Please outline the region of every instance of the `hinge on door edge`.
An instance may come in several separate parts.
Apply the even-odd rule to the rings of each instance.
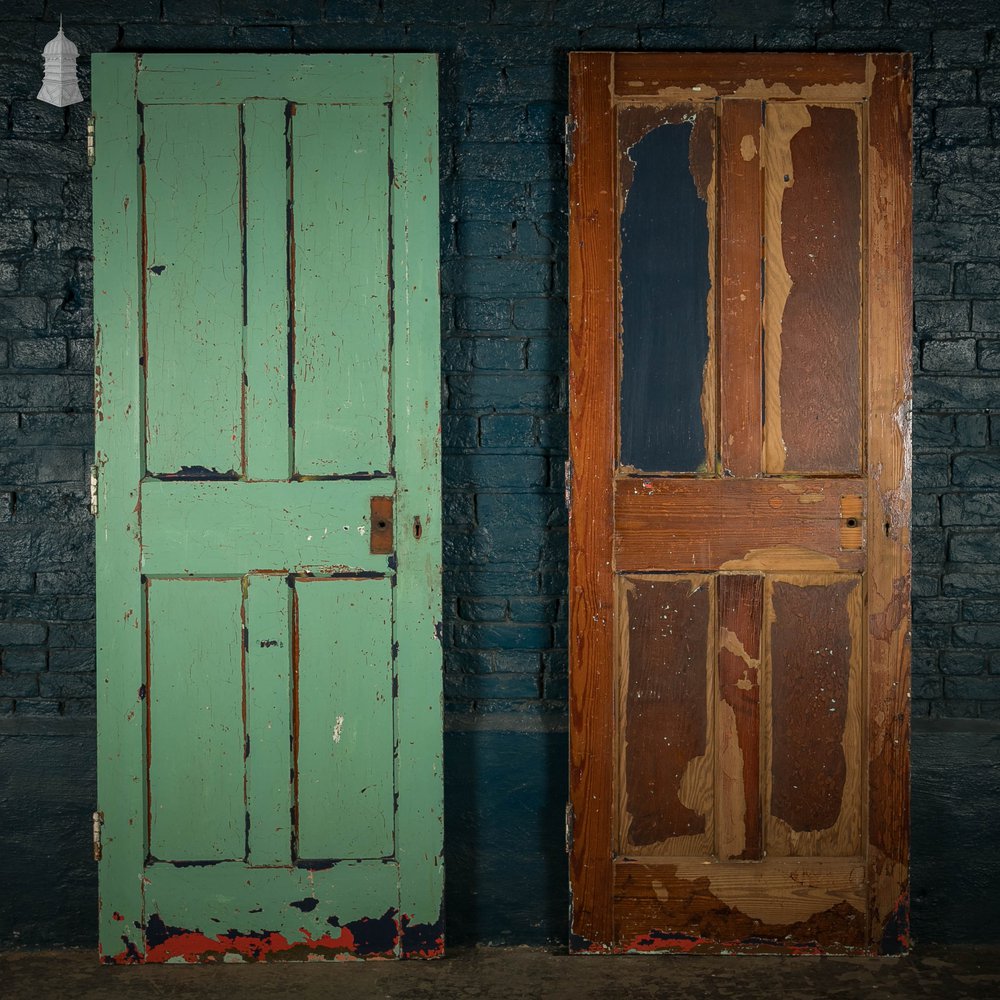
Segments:
[[[565,162],[567,166],[571,166],[574,160],[573,135],[577,128],[577,123],[575,118],[571,115],[566,115],[564,122],[564,150]]]
[[[572,845],[572,837],[574,817],[572,803],[567,800],[565,814],[565,849],[567,854],[570,853]]]
[[[569,510],[571,506],[572,494],[572,477],[573,469],[571,460],[567,459],[564,466],[564,500],[566,509]]]
[[[92,516],[96,517],[98,513],[98,466],[94,464],[90,466],[90,482],[89,505],[89,511]]]
[[[93,855],[94,861],[100,861],[102,858],[102,834],[101,830],[104,820],[104,813],[96,810],[93,814]]]
[[[90,115],[87,119],[87,161],[88,167],[93,168],[96,156],[95,147],[95,115]]]

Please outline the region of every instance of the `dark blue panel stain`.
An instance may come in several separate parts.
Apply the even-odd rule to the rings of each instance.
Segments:
[[[706,463],[706,444],[701,402],[705,366],[709,348],[707,298],[710,288],[709,261],[709,232],[706,208],[693,175],[690,152],[694,124],[685,122],[658,125],[632,146],[627,154],[635,169],[621,218],[622,348],[621,397],[621,465],[645,471],[695,472]]]

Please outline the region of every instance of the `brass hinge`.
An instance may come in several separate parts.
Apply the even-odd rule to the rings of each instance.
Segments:
[[[566,804],[565,817],[565,849],[567,854],[570,853],[572,845],[572,837],[574,818],[572,803],[568,801]]]
[[[95,161],[95,115],[90,115],[87,120],[87,159],[88,167],[93,168]]]
[[[102,826],[104,822],[104,813],[96,810],[93,814],[93,857],[96,862],[102,860]]]
[[[90,466],[89,512],[92,516],[96,517],[98,513],[98,466],[94,464]]]
[[[564,151],[565,161],[567,166],[572,165],[574,159],[573,134],[576,130],[578,126],[575,118],[571,115],[566,115],[564,122]]]
[[[572,482],[573,468],[571,459],[567,459],[564,466],[564,498],[565,506],[568,511],[571,507],[572,495]]]

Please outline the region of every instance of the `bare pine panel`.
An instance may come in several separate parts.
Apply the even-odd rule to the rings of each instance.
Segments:
[[[855,856],[861,853],[862,664],[861,589],[859,577],[802,575],[768,578],[765,623],[767,639],[769,773],[768,778],[766,845],[767,856]]]
[[[762,652],[762,619],[764,579],[761,575],[721,575],[719,581],[718,699],[716,709],[716,786],[717,854],[723,859],[756,860],[762,858],[760,703]]]
[[[766,472],[856,473],[861,467],[862,400],[861,385],[861,219],[860,108],[831,108],[770,101],[765,108],[766,159],[765,178],[765,369],[767,404],[765,412]]]
[[[621,714],[620,847],[625,854],[685,855],[711,853],[713,837],[712,819],[713,781],[711,706],[715,696],[711,685],[714,644],[714,579],[709,576],[625,578],[621,581],[619,612],[621,672]]]

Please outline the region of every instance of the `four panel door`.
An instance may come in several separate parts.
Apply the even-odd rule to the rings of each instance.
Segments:
[[[905,55],[719,55],[582,53],[571,56],[570,413],[572,492],[570,527],[571,652],[572,949],[579,950],[894,952],[908,941],[910,222],[910,61]]]
[[[106,962],[339,957],[432,957],[442,952],[438,215],[436,57],[429,56],[114,55],[94,58],[98,660],[101,952]]]

